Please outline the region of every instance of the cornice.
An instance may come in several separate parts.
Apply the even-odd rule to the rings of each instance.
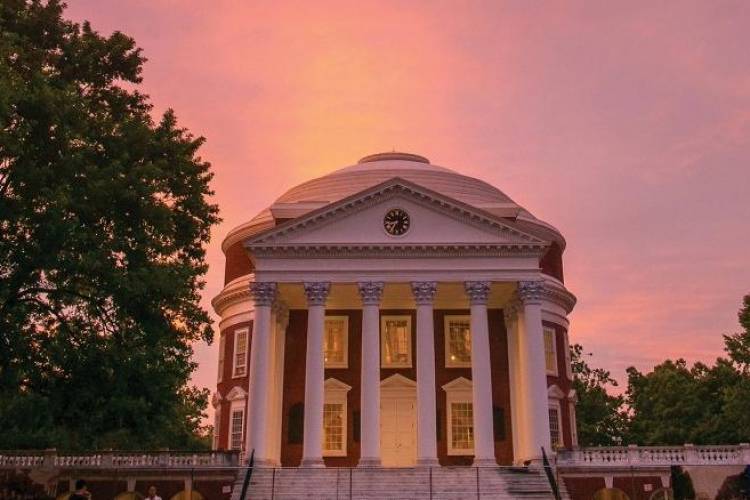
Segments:
[[[250,291],[249,285],[252,281],[246,278],[239,279],[229,283],[219,294],[212,299],[211,303],[216,313],[221,316],[224,310],[229,307],[236,304],[247,301],[252,302],[252,297]]]
[[[576,297],[573,294],[563,287],[555,286],[551,286],[549,283],[545,282],[542,292],[542,299],[560,306],[568,313],[572,311],[577,301]]]
[[[294,245],[272,244],[252,244],[252,253],[258,257],[290,258],[309,257],[323,258],[348,257],[359,257],[363,258],[374,257],[462,257],[467,256],[490,257],[539,257],[546,250],[546,245],[524,244],[509,243],[505,244],[458,244],[400,244],[300,244]]]

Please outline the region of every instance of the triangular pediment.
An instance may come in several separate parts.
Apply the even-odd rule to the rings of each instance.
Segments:
[[[395,178],[339,201],[332,203],[251,237],[245,242],[245,246],[253,253],[277,250],[334,248],[377,249],[428,249],[451,248],[478,249],[501,248],[507,251],[542,254],[549,243],[514,226],[513,222],[503,219],[400,178]],[[404,234],[395,236],[387,232],[384,226],[385,215],[396,208],[408,214],[409,228]]]
[[[415,381],[404,376],[398,373],[396,373],[386,378],[381,381],[381,389],[414,389],[418,386]]]
[[[234,401],[244,399],[247,397],[247,393],[242,387],[236,386],[229,391],[230,392],[226,395],[225,399],[229,401]]]
[[[467,391],[468,392],[472,391],[473,385],[471,381],[464,377],[459,377],[443,385],[442,388],[444,391],[449,392]]]

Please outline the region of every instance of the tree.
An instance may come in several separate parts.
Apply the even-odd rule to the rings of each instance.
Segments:
[[[607,390],[618,386],[617,381],[612,378],[610,372],[600,368],[590,368],[584,358],[585,354],[583,348],[579,343],[570,347],[573,376],[573,386],[578,397],[578,402],[576,408],[576,419],[579,445],[584,446],[607,446],[622,444],[622,440],[627,424],[627,417],[622,408],[624,401],[623,396],[610,394]]]
[[[725,350],[734,364],[746,375],[750,375],[750,293],[743,298],[743,306],[738,313],[738,318],[740,325],[744,331],[737,333],[728,335],[724,335],[725,345]]]
[[[193,369],[191,342],[212,339],[209,315],[198,304],[206,267],[204,257],[211,226],[218,221],[218,208],[209,202],[210,165],[197,155],[203,141],[179,126],[171,109],[155,123],[148,97],[138,91],[144,59],[132,38],[118,32],[102,37],[87,23],[77,25],[63,18],[64,5],[58,0],[4,0],[0,5],[0,429],[0,447],[191,447],[201,444],[200,422],[209,394],[187,386]]]

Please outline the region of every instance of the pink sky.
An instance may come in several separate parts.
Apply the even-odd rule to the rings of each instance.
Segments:
[[[213,163],[215,198],[225,222],[216,228],[208,253],[210,267],[204,305],[223,287],[223,258],[219,245],[226,231],[252,217],[291,186],[349,164],[366,154],[394,149],[427,155],[433,162],[491,182],[537,216],[559,227],[569,243],[565,258],[566,285],[580,299],[572,316],[571,339],[594,353],[593,363],[611,369],[621,381],[629,364],[644,369],[668,357],[710,361],[722,352],[721,334],[738,331],[736,311],[750,287],[750,1],[599,2],[499,2],[415,1],[273,2],[158,0],[69,0],[69,18],[90,20],[101,33],[119,30],[135,37],[148,59],[143,86],[159,112],[173,106],[183,126],[208,139],[201,155]],[[196,385],[214,388],[217,359],[215,346],[196,345]]]

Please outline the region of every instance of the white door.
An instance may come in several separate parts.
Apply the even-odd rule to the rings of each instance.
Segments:
[[[381,397],[381,453],[382,465],[386,467],[407,467],[414,466],[416,462],[416,421],[415,398],[411,397]]]

